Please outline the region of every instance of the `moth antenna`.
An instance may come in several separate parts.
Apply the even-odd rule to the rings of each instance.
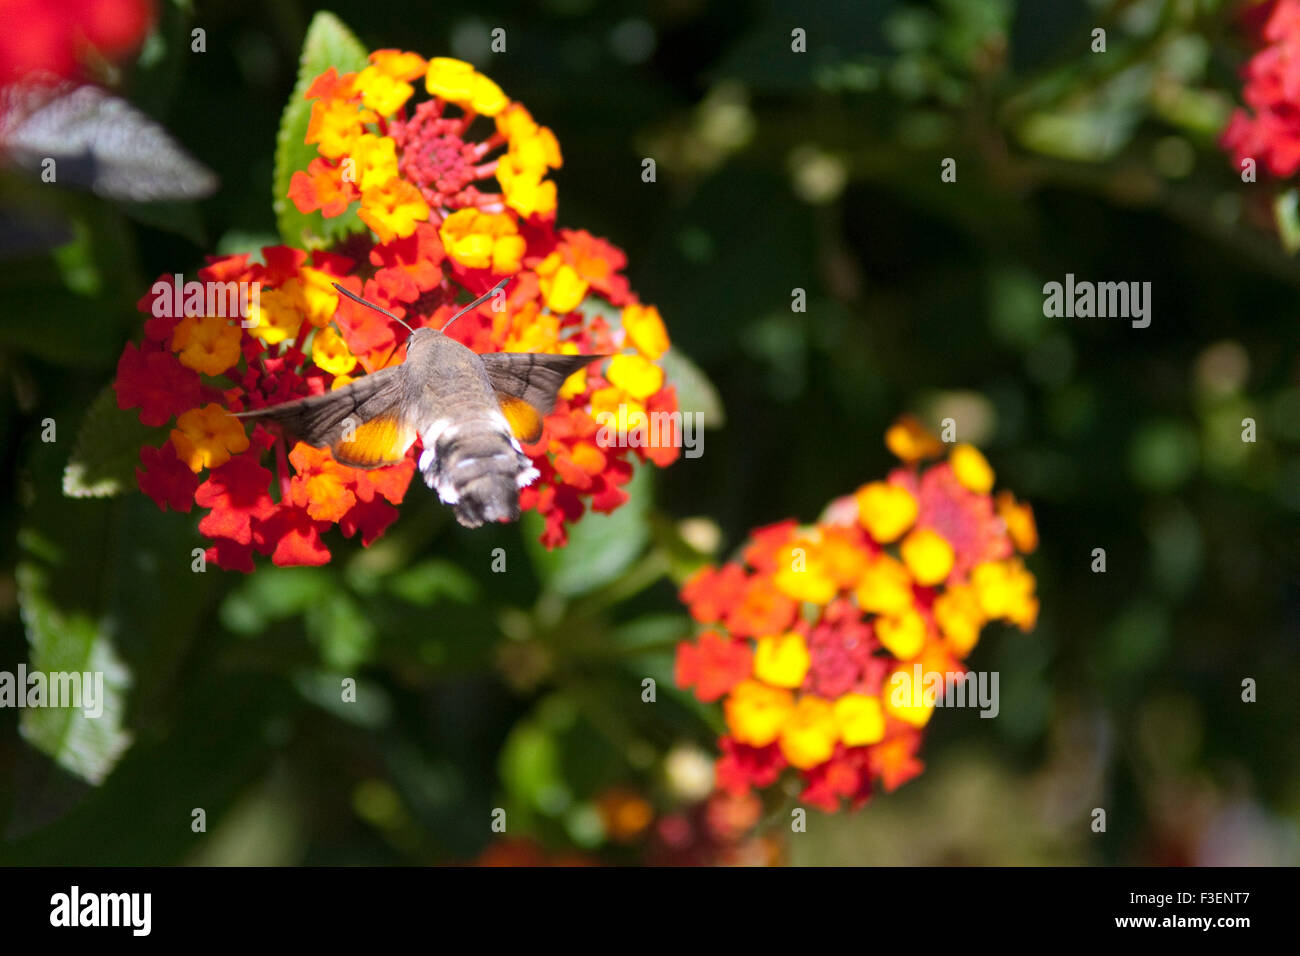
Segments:
[[[338,291],[354,301],[382,314],[401,325],[413,334],[416,330],[392,313],[381,307],[366,300],[337,283],[332,283],[333,287]]]
[[[507,276],[498,282],[495,286],[467,305],[451,317],[444,325],[441,330],[443,332],[457,319],[489,299],[504,287],[509,282],[511,277]]]

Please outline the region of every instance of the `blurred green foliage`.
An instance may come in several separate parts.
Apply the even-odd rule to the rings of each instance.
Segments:
[[[367,551],[339,541],[327,568],[191,573],[195,517],[162,512],[128,487],[137,431],[98,425],[117,355],[142,325],[134,304],[156,275],[197,268],[206,253],[241,251],[311,225],[270,195],[295,151],[276,134],[300,75],[299,54],[312,10],[291,0],[217,4],[171,3],[123,90],[223,178],[219,194],[195,206],[126,208],[4,177],[0,199],[29,198],[72,223],[72,240],[47,254],[0,262],[0,438],[6,453],[0,668],[107,669],[110,709],[91,731],[59,712],[0,710],[0,861],[23,863],[425,863],[472,860],[490,841],[492,808],[506,808],[512,833],[629,862],[639,851],[607,844],[594,803],[611,786],[634,787],[665,809],[684,797],[663,759],[676,747],[712,749],[719,714],[672,687],[672,646],[691,630],[672,583],[771,520],[815,517],[826,502],[893,467],[880,437],[899,412],[954,418],[1037,515],[1043,544],[1031,561],[1044,607],[1035,633],[987,632],[971,665],[1001,673],[1001,719],[943,710],[929,726],[924,776],[854,816],[818,817],[788,848],[792,863],[1297,862],[1300,803],[1300,546],[1300,267],[1270,227],[1276,199],[1285,236],[1286,194],[1267,183],[1244,185],[1213,142],[1238,93],[1237,68],[1247,52],[1222,2],[965,0],[737,4],[572,1],[330,5],[366,45],[470,58],[560,137],[560,224],[603,234],[628,252],[634,289],[661,308],[677,348],[701,366],[697,405],[728,416],[701,457],[635,480],[633,502],[610,517],[587,517],[565,551],[540,550],[534,522],[465,532],[418,486],[387,535]],[[1041,285],[1065,277],[1152,282],[1154,322],[1044,318]],[[117,466],[78,470],[78,451],[97,441]],[[507,54],[489,53],[489,30],[506,29]],[[191,27],[207,30],[207,53],[189,53]],[[339,704],[342,678],[356,678],[357,704]],[[1088,829],[1093,807],[1107,808],[1108,833]],[[1242,679],[1259,681],[1258,703],[1242,704]],[[791,29],[806,29],[807,53],[791,53]],[[657,183],[641,182],[644,156],[657,158]],[[192,809],[205,809],[208,833],[191,832]],[[943,159],[956,159],[956,183],[940,181]],[[1107,573],[1092,573],[1094,548],[1106,549]],[[1253,445],[1240,440],[1246,417],[1259,425]],[[657,681],[657,702],[642,702],[644,678]],[[507,573],[491,572],[495,548],[507,554]]]

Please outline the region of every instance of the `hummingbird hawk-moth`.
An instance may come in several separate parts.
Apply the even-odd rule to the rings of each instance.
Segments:
[[[503,282],[455,314],[442,329],[411,329],[404,362],[370,373],[338,390],[237,415],[241,418],[276,422],[295,437],[316,447],[327,447],[341,464],[367,469],[400,463],[418,436],[424,446],[417,465],[425,481],[454,512],[459,523],[471,528],[490,522],[519,518],[519,491],[539,476],[519,442],[533,442],[541,435],[544,416],[553,409],[559,389],[571,374],[603,356],[536,353],[476,353],[443,332],[454,320],[489,298],[509,280]],[[402,324],[396,316],[335,284],[338,291]]]

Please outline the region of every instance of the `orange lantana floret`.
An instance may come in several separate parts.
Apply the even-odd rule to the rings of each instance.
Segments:
[[[249,448],[249,441],[242,424],[225,409],[213,402],[201,408],[193,409],[180,415],[177,420],[177,427],[170,432],[170,440],[180,460],[185,462],[195,474],[205,468],[216,468],[229,460],[232,454],[237,454]]]

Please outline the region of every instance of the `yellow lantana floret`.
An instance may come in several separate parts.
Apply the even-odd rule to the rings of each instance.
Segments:
[[[834,714],[843,743],[850,747],[871,745],[879,742],[884,737],[885,725],[883,709],[879,698],[856,693],[846,693],[834,702]]]
[[[1021,560],[1017,558],[1003,561],[986,562],[976,566],[971,573],[970,582],[982,611],[986,617],[1010,621],[1025,631],[1031,629],[1036,621],[1039,605],[1035,593],[1035,579],[1025,568]]]
[[[509,101],[498,85],[475,70],[471,64],[452,58],[441,57],[430,60],[426,73],[426,88],[430,94],[457,105],[464,109],[488,116],[496,116],[509,105]]]
[[[187,316],[178,323],[173,333],[172,347],[177,353],[181,364],[209,376],[221,375],[239,361],[240,353],[241,329],[228,319],[216,316]]]
[[[922,665],[909,663],[895,668],[887,677],[882,687],[882,706],[887,714],[914,727],[923,727],[929,722],[935,708],[936,696],[933,690],[927,694],[925,685],[926,675]]]
[[[363,192],[358,215],[383,243],[389,242],[396,238],[404,238],[414,233],[417,224],[429,219],[429,207],[419,189],[399,177],[394,177],[377,187]]]
[[[875,557],[869,562],[855,590],[855,594],[860,608],[865,611],[879,614],[896,615],[911,607],[913,603],[912,580],[905,566],[891,556],[882,554]]]
[[[958,444],[953,449],[949,459],[949,463],[958,482],[969,490],[979,494],[988,494],[994,485],[995,477],[993,470],[984,456],[977,448],[968,444]]]
[[[950,649],[959,657],[965,657],[975,646],[986,618],[974,589],[968,583],[950,586],[936,598],[933,607],[934,618]]]
[[[484,213],[471,208],[456,211],[446,218],[439,228],[439,234],[449,257],[466,268],[490,269],[497,274],[512,274],[520,269],[525,243],[512,216],[498,213]]]
[[[903,486],[877,480],[863,486],[855,494],[859,515],[859,521],[875,541],[882,544],[894,541],[910,528],[916,520],[919,510],[917,499]]]
[[[356,139],[350,155],[354,165],[352,172],[358,187],[363,194],[367,191],[377,189],[398,175],[398,166],[396,152],[396,142],[390,137],[382,137],[367,133]]]
[[[1022,553],[1032,553],[1038,546],[1038,535],[1035,518],[1032,509],[1028,504],[1017,502],[1010,491],[1002,491],[996,497],[996,511],[1006,527],[1008,534],[1018,551]]]
[[[924,618],[914,609],[910,608],[897,615],[877,617],[875,624],[875,632],[882,645],[899,660],[907,660],[916,656],[923,649],[927,630]]]
[[[414,92],[414,88],[411,84],[398,79],[374,65],[362,69],[357,79],[357,87],[361,91],[363,104],[384,116],[391,116],[407,102]]]
[[[780,749],[790,764],[799,769],[809,769],[828,760],[832,755],[839,736],[839,727],[833,707],[829,701],[812,695],[807,695],[801,698],[782,728],[780,736]]]
[[[788,689],[772,687],[754,680],[746,680],[734,687],[724,703],[725,720],[731,734],[739,743],[762,748],[777,739],[783,726],[794,710],[794,696]]]
[[[284,288],[299,296],[302,310],[309,322],[316,328],[322,328],[330,322],[337,310],[339,295],[333,284],[339,277],[311,267],[303,266],[299,271],[299,277],[286,283]]]
[[[822,549],[818,542],[805,538],[801,538],[783,548],[777,558],[773,583],[776,588],[795,601],[826,605],[838,591],[837,583],[830,576],[823,560]]]
[[[304,303],[296,280],[288,280],[284,288],[262,290],[255,308],[250,302],[250,313],[247,319],[250,335],[263,341],[268,345],[275,345],[297,335],[304,318]]]
[[[777,687],[796,688],[802,684],[811,664],[811,659],[803,636],[796,631],[783,634],[764,637],[757,642],[753,665],[754,675],[766,683]]]
[[[885,438],[886,445],[892,453],[905,462],[909,464],[924,458],[936,457],[943,452],[943,443],[926,429],[921,423],[911,416],[903,416],[887,430]]]
[[[618,354],[611,359],[605,373],[605,377],[611,384],[624,391],[633,398],[643,401],[658,392],[664,385],[664,374],[662,368],[638,355]]]
[[[312,359],[317,366],[335,376],[346,375],[356,367],[358,360],[351,352],[341,335],[330,325],[318,331],[313,338],[312,347]]]
[[[177,427],[170,432],[170,439],[179,459],[196,473],[205,468],[215,468],[227,462],[232,455],[245,451],[249,446],[249,440],[242,424],[225,409],[213,402],[202,408],[192,409],[178,416]]]
[[[900,547],[902,559],[915,580],[923,586],[934,586],[945,580],[951,571],[955,560],[955,552],[949,542],[931,528],[919,528],[912,531],[903,541]]]
[[[564,314],[578,307],[586,296],[589,285],[573,267],[564,261],[559,252],[553,252],[538,265],[536,271],[539,277],[539,285],[545,302],[548,308],[557,313]]]
[[[628,341],[641,355],[652,361],[659,359],[667,350],[670,344],[664,323],[658,309],[652,305],[648,306],[634,303],[624,307],[622,314],[622,323]]]

